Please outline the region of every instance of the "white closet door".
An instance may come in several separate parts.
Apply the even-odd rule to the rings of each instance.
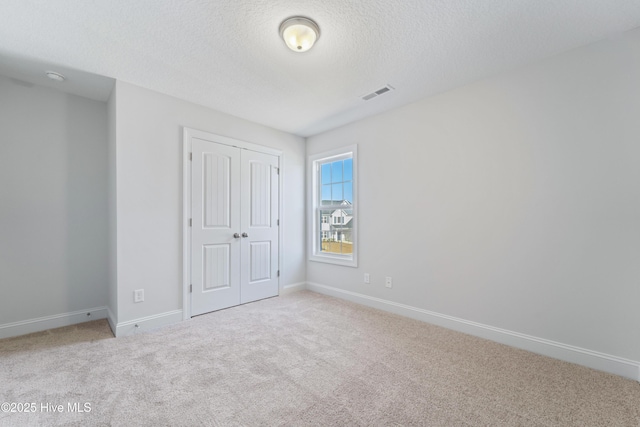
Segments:
[[[191,141],[191,214],[192,218],[191,237],[191,312],[192,316],[278,295],[279,285],[278,259],[279,249],[279,190],[278,157],[194,137]]]
[[[240,152],[237,148],[193,138],[192,143],[192,224],[191,256],[192,276],[192,316],[240,304],[240,258],[241,254],[240,221],[240,181],[241,177]]]
[[[245,303],[278,295],[279,283],[278,274],[278,220],[279,192],[278,157],[271,155],[242,149],[241,210],[242,237],[241,274],[241,302]]]

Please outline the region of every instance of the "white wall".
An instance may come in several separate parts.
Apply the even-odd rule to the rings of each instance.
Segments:
[[[38,326],[28,323],[34,319],[53,316],[60,321],[69,321],[68,313],[105,306],[107,302],[107,196],[107,113],[106,104],[0,76],[0,328],[5,327],[0,336],[29,332]],[[56,322],[45,324],[43,328],[60,325]]]
[[[281,217],[284,235],[281,286],[305,282],[304,241],[304,179],[305,147],[303,139],[197,105],[122,82],[116,83],[117,216],[117,278],[118,322],[126,325],[135,320],[174,312],[182,309],[182,128],[189,127],[275,148],[284,151],[282,174],[284,181],[284,211]],[[145,302],[133,303],[133,290],[145,288]]]
[[[528,335],[640,362],[640,309],[640,57],[640,30],[616,38],[574,51],[499,77],[486,80],[309,138],[306,151],[309,155],[349,144],[358,143],[360,203],[359,234],[359,269],[307,262],[307,281]],[[384,288],[384,276],[393,276],[393,289]],[[363,284],[364,272],[371,273],[372,285]]]

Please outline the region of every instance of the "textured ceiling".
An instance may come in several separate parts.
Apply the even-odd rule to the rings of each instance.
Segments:
[[[122,80],[292,133],[307,136],[552,55],[619,34],[640,25],[640,0],[359,0],[0,0],[0,73],[33,82],[39,78],[39,67],[58,65],[68,72],[75,70]],[[279,38],[278,27],[285,18],[295,15],[311,16],[321,28],[322,35],[313,50],[300,54],[290,51]],[[103,98],[111,87],[105,79],[76,76],[63,84],[73,86],[77,78],[83,81],[75,91],[89,90],[88,96]],[[360,97],[390,83],[396,90],[366,102]]]

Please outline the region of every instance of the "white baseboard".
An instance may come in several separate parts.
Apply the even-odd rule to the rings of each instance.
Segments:
[[[109,325],[110,328],[115,337],[116,334],[117,328],[117,319],[116,317],[110,309],[111,308],[107,307],[107,318]]]
[[[121,337],[131,335],[138,333],[181,322],[183,321],[183,310],[176,310],[159,314],[118,323],[115,329],[115,337]]]
[[[329,286],[307,282],[306,288],[312,291],[332,296],[440,326],[465,333],[568,362],[573,363],[628,378],[633,380],[640,381],[640,362],[622,358],[549,340],[486,325],[410,306]]]
[[[96,307],[83,310],[42,317],[4,324],[0,325],[0,339],[28,334],[71,325],[99,319],[103,319],[107,317],[107,307]]]
[[[284,295],[303,290],[307,289],[306,284],[305,282],[298,282],[300,283],[296,283],[288,285],[283,286],[283,287],[280,292],[280,295]]]

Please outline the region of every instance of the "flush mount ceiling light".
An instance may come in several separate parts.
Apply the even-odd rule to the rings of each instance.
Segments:
[[[313,21],[304,17],[293,17],[285,20],[280,26],[280,34],[287,46],[292,50],[298,52],[305,52],[311,48],[320,36],[320,31],[318,25]]]
[[[66,77],[61,74],[52,71],[48,71],[45,73],[47,77],[55,81],[62,82],[66,80]]]

